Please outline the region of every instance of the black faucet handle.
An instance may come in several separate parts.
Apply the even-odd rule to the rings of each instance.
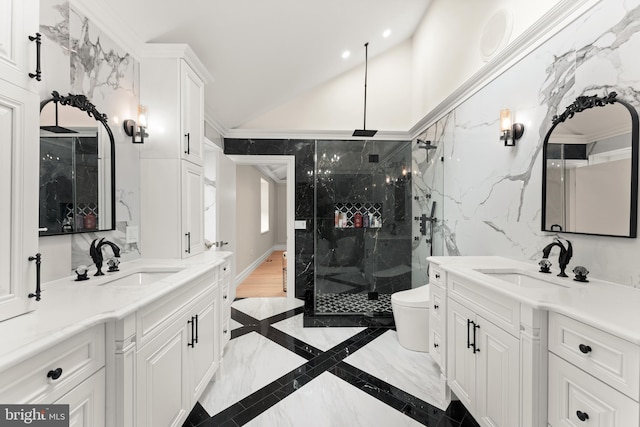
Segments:
[[[552,264],[547,258],[543,259],[538,263],[540,267],[540,268],[539,272],[544,273],[551,273],[550,268]]]
[[[588,282],[587,276],[589,272],[585,267],[581,266],[576,266],[573,270],[574,275],[575,273],[574,281],[584,282]]]

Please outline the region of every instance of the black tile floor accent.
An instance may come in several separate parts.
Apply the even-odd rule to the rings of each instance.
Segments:
[[[256,319],[231,307],[232,319],[244,325],[232,331],[232,339],[250,332],[256,332],[307,360],[305,364],[291,371],[217,414],[211,417],[201,405],[197,403],[182,427],[240,427],[259,415],[325,372],[330,373],[426,426],[433,427],[480,427],[471,415],[459,401],[452,401],[446,412],[402,390],[343,361],[342,360],[386,332],[388,328],[368,328],[326,351],[322,351],[271,326],[274,323],[304,312],[302,307],[261,320]]]

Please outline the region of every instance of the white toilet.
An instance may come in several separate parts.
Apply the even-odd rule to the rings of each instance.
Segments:
[[[392,309],[399,341],[402,346],[410,350],[425,352],[429,352],[429,284],[419,287],[394,293],[391,295]]]

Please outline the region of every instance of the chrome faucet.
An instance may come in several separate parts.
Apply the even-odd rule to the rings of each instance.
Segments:
[[[120,248],[115,244],[109,241],[104,238],[93,240],[90,247],[90,255],[95,265],[96,265],[97,271],[94,276],[100,276],[105,274],[101,270],[104,260],[102,252],[102,247],[106,245],[110,246],[113,252],[115,258],[120,258]],[[115,269],[109,268],[109,271],[117,271],[117,263]]]
[[[549,257],[551,250],[554,246],[558,246],[560,248],[560,252],[558,260],[559,265],[561,272],[557,275],[560,277],[568,277],[565,270],[573,254],[572,244],[569,240],[565,240],[567,245],[566,248],[557,237],[553,242],[547,245],[543,250],[543,260],[545,260]],[[542,272],[549,272],[547,267],[547,270]]]

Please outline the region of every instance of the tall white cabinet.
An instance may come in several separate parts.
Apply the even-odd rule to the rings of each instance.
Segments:
[[[0,219],[6,231],[0,242],[0,321],[25,313],[35,308],[34,298],[29,298],[27,294],[35,292],[36,282],[36,269],[35,260],[28,260],[38,252],[37,230],[38,205],[39,101],[37,80],[28,76],[36,72],[36,44],[29,40],[29,35],[34,36],[38,29],[38,18],[39,2],[35,0],[0,0],[0,88]]]
[[[204,251],[204,176],[203,168],[204,120],[204,85],[213,79],[187,44],[148,44],[145,48],[143,59],[140,66],[141,102],[148,110],[148,137],[141,149],[141,209],[144,220],[141,226],[141,248],[145,257],[160,258],[187,258]]]

